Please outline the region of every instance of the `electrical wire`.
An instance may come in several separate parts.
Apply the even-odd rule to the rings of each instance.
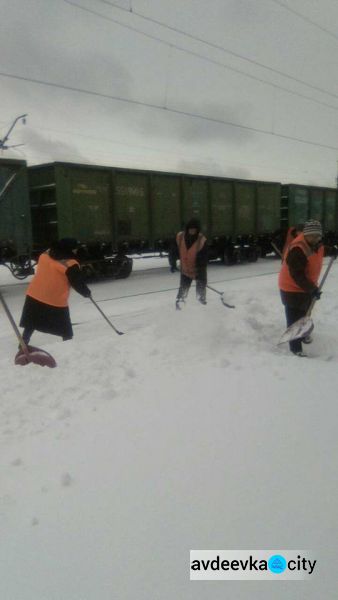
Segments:
[[[334,38],[336,40],[338,40],[338,36],[336,34],[315,22],[301,13],[290,7],[285,4],[279,0],[269,0],[272,2],[298,17],[307,23],[317,28],[323,32]],[[105,0],[98,0],[103,2]]]
[[[47,127],[36,127],[35,125],[34,130],[44,131],[71,136],[81,137],[120,146],[124,146],[128,148],[146,150],[158,154],[172,155],[183,160],[186,159],[186,154],[178,154],[177,150],[173,150],[132,143],[104,137],[85,134],[72,130],[55,129]],[[272,167],[269,165],[250,163],[238,162],[231,160],[231,167],[237,167],[256,168],[262,170],[270,170],[280,171],[280,167]],[[209,157],[204,154],[203,155],[194,153],[189,150],[189,158],[202,161],[207,165],[207,161],[213,161],[214,157]],[[287,169],[292,172],[307,173],[304,169],[294,168]],[[103,152],[97,152],[95,153],[106,158],[111,162],[111,156]],[[224,172],[220,177],[225,177]]]
[[[169,30],[180,34],[193,40],[204,44],[247,62],[255,65],[277,74],[315,90],[333,97],[338,98],[338,94],[333,93],[328,90],[319,87],[265,64],[221,46],[199,37],[193,35],[185,31],[168,25],[162,22],[143,15],[133,9],[129,10],[115,4],[106,0],[97,0],[97,1],[110,6],[124,12],[130,13],[144,20],[161,26]],[[82,6],[72,0],[62,0],[66,3],[86,11],[102,18],[116,23],[126,28],[130,29],[150,38],[174,47],[185,52],[191,52],[174,44],[164,41],[149,34],[139,31],[135,27],[124,24],[110,17],[104,16],[92,10]],[[214,61],[196,53],[200,57],[212,62]],[[221,63],[225,68],[230,68]],[[240,71],[243,74],[249,76],[249,75]]]
[[[205,116],[200,114],[166,107],[151,103],[105,94],[99,92],[56,83],[17,75],[8,73],[0,72],[0,77],[8,78],[28,82],[39,85],[43,85],[48,87],[57,88],[70,91],[103,98],[138,106],[155,109],[168,113],[185,116],[210,122],[229,126],[243,130],[290,140],[305,144],[332,150],[338,150],[338,146],[320,143],[305,139],[274,132],[264,129],[247,126],[232,122]]]

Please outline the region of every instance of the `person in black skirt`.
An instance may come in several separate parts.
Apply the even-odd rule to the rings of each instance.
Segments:
[[[73,331],[71,323],[68,302],[71,286],[84,297],[91,297],[91,292],[85,283],[75,253],[78,245],[76,240],[72,238],[65,238],[52,244],[50,249],[39,256],[36,273],[28,287],[26,297],[20,322],[20,326],[24,328],[23,339],[28,344],[35,330],[46,333],[59,336],[64,340],[70,340],[73,336]]]

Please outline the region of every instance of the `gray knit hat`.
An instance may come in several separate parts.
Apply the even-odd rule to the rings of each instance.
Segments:
[[[304,223],[303,234],[306,235],[318,235],[322,236],[322,226],[320,222],[316,220],[310,220]]]

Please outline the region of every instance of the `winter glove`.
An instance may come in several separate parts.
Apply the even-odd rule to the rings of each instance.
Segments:
[[[91,297],[91,290],[88,288],[84,290],[82,295],[84,296],[82,297],[89,298]]]
[[[319,300],[321,296],[322,292],[318,289],[320,288],[315,288],[311,293],[311,298],[314,299]]]

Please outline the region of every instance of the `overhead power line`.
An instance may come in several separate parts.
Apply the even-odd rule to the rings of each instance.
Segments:
[[[312,20],[306,16],[287,5],[282,2],[279,0],[269,0],[272,2],[300,18],[300,19],[313,26],[330,36],[334,38],[336,40],[338,40],[338,36],[333,32],[329,30]],[[105,0],[99,0],[103,2]]]
[[[200,114],[166,107],[159,105],[121,97],[90,90],[75,87],[48,81],[31,78],[8,73],[0,72],[0,76],[12,79],[29,82],[35,84],[61,89],[116,101],[158,110],[163,112],[195,118],[244,130],[280,138],[294,141],[305,144],[332,150],[338,150],[338,146],[334,146],[320,143],[305,139],[273,132],[268,130],[247,126],[232,122],[204,116]]]
[[[138,144],[100,136],[96,136],[68,129],[66,130],[44,127],[35,126],[33,130],[37,130],[67,135],[70,137],[75,136],[107,143],[119,146],[123,146],[137,150],[144,150],[158,154],[160,153],[168,156],[172,155],[176,158],[185,159],[187,154],[180,154],[177,150],[173,150]],[[241,161],[241,162],[231,159],[231,167],[245,167],[256,168],[262,170],[272,170],[279,171],[280,167],[272,167],[265,164],[250,163]],[[214,160],[213,157],[209,157],[205,153],[201,154],[189,151],[189,158],[192,158],[197,161],[203,161],[206,165],[210,160]],[[295,168],[289,168],[289,172],[308,172],[303,169]],[[99,154],[108,157],[108,154],[95,150],[95,154]],[[109,156],[111,161],[111,153]]]
[[[167,42],[156,36],[143,32],[132,26],[126,25],[117,20],[100,14],[90,9],[85,8],[70,0],[64,0],[64,2],[100,18],[104,20],[110,21],[120,26],[131,30],[143,36],[158,42],[162,44],[199,58],[205,61],[216,65],[226,70],[231,71],[258,82],[276,89],[281,90],[290,94],[310,101],[314,103],[336,111],[338,111],[338,107],[334,105],[322,101],[285,87],[271,82],[267,80],[245,72],[237,68],[226,65],[222,62],[212,59],[201,54],[169,42]],[[330,94],[333,96],[338,98],[338,95]],[[105,2],[110,5],[113,6],[110,2]],[[303,83],[299,79],[299,83]],[[105,0],[98,0],[103,2]],[[127,9],[121,9],[125,11]],[[325,90],[323,93],[327,93]]]
[[[259,67],[282,76],[286,78],[301,84],[309,88],[338,99],[338,95],[328,90],[307,82],[296,77],[246,56],[214,43],[167,24],[163,22],[150,17],[146,17],[133,9],[131,10],[123,8],[107,0],[96,0],[103,4],[108,5],[118,10],[132,14],[144,20],[161,26],[166,29],[182,35],[190,39],[204,44],[225,53]],[[62,0],[67,4],[71,5],[102,18],[120,25],[125,28],[130,29],[152,39],[154,39],[164,44],[176,47],[180,50],[194,54],[211,62],[211,59],[207,59],[202,55],[197,54],[171,43],[163,41],[162,39],[152,35],[144,33],[133,26],[125,24],[111,17],[105,16],[83,6],[72,0]],[[220,64],[226,68],[230,68],[222,63]],[[242,74],[249,75],[242,72]]]
[[[70,0],[64,0],[64,2],[100,18],[104,20],[110,21],[120,26],[131,30],[157,42],[199,58],[205,61],[216,65],[226,70],[228,70],[258,82],[276,89],[281,90],[290,94],[310,101],[314,103],[336,111],[338,111],[338,107],[334,105],[319,100],[307,95],[293,90],[284,86],[273,83],[267,80],[245,72],[237,68],[226,65],[224,63],[188,49],[173,43],[167,42],[156,36],[143,32],[132,26],[126,25],[117,20],[100,14],[90,9],[85,8]],[[330,94],[333,96],[338,98],[338,95]],[[112,6],[110,2],[105,2]],[[328,92],[320,90],[326,94]],[[304,83],[299,80],[302,85]],[[103,2],[105,0],[98,0]],[[121,9],[125,11],[127,9]]]

